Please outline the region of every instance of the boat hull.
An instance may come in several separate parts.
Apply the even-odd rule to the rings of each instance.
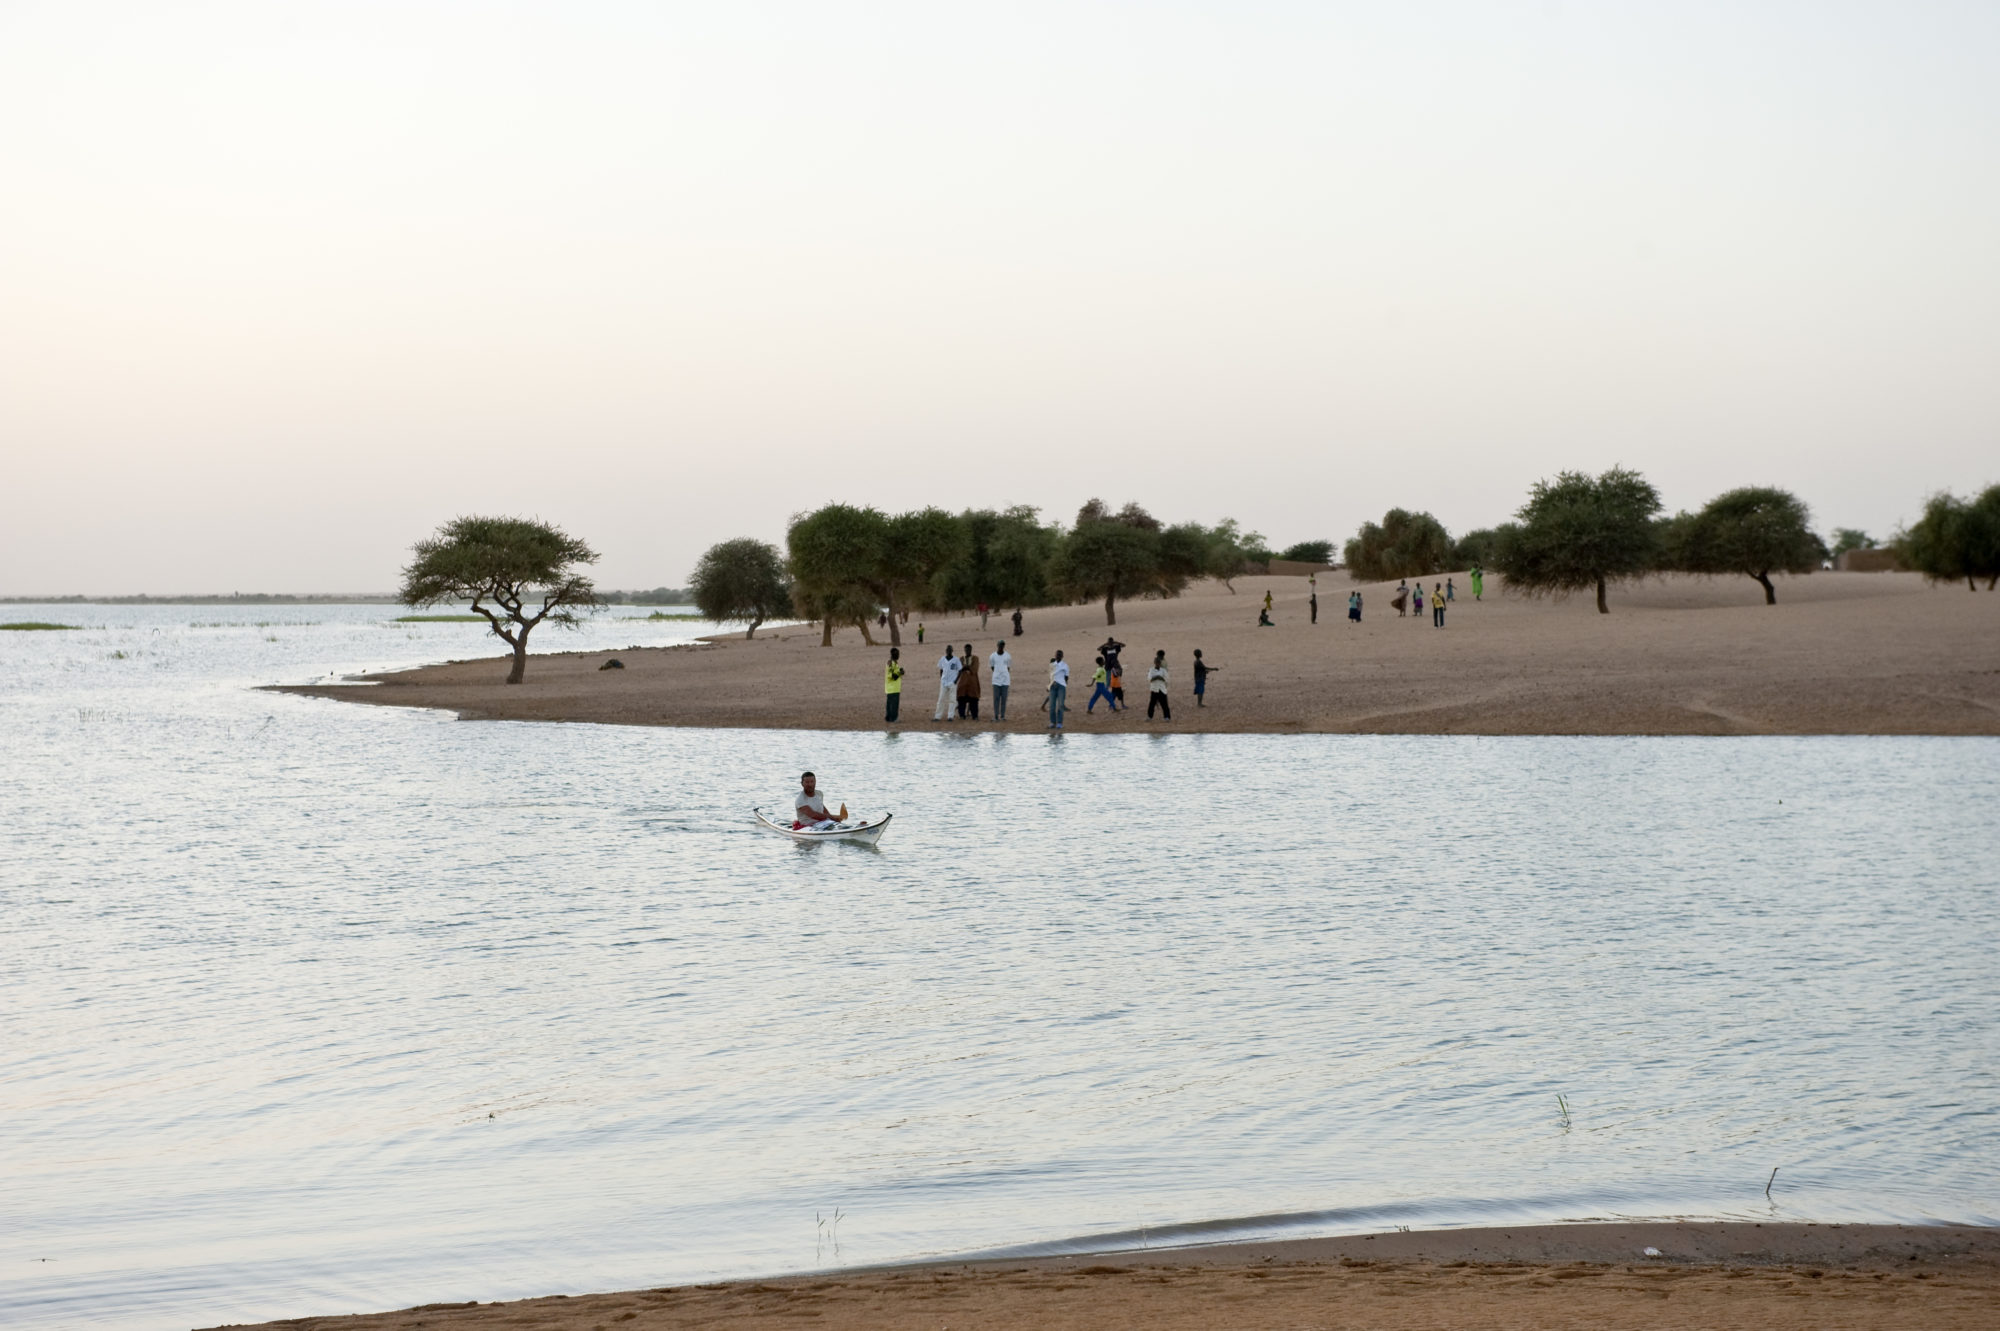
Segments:
[[[823,831],[792,828],[789,814],[781,819],[770,810],[759,806],[753,810],[753,816],[762,828],[804,843],[841,842],[868,845],[875,845],[892,819],[894,814],[886,814],[875,820],[854,823],[847,826]]]

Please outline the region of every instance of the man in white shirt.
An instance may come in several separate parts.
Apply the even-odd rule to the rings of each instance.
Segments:
[[[934,721],[951,721],[956,697],[956,683],[962,668],[960,661],[953,654],[952,649],[948,644],[937,664],[940,675],[940,688]]]
[[[1011,680],[1011,655],[1006,649],[1005,640],[996,642],[996,650],[989,655],[990,681],[993,689],[994,707],[994,720],[1005,721]]]
[[[1050,728],[1062,729],[1070,667],[1063,658],[1063,652],[1058,650],[1051,661],[1049,694]]]
[[[794,829],[828,830],[848,817],[847,807],[842,805],[837,816],[830,816],[825,807],[823,796],[817,792],[815,774],[809,771],[802,774],[801,789],[795,796],[795,814]]]

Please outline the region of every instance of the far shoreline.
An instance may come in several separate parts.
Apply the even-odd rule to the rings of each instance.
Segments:
[[[266,686],[275,692],[359,703],[449,710],[464,720],[527,720],[705,728],[1043,733],[1047,658],[1060,647],[1073,672],[1063,733],[1458,734],[1501,735],[2000,735],[2000,595],[1929,586],[1915,574],[1826,572],[1784,579],[1773,607],[1752,581],[1670,575],[1617,588],[1612,614],[1599,616],[1588,600],[1546,601],[1504,595],[1495,576],[1482,603],[1467,599],[1461,574],[1443,627],[1389,609],[1391,587],[1320,578],[1318,623],[1311,622],[1306,578],[1245,578],[1235,592],[1209,582],[1176,599],[1122,603],[1113,629],[1097,604],[1028,610],[1026,636],[1013,637],[1004,616],[912,617],[904,632],[905,686],[899,722],[884,724],[882,670],[889,648],[847,627],[825,648],[815,625],[771,625],[752,640],[731,632],[682,646],[532,655],[525,684],[505,686],[503,658],[487,657],[362,676],[355,683]],[[980,718],[935,721],[935,659],[946,641],[982,659]],[[1089,709],[1092,658],[1108,632],[1124,643],[1126,710]],[[996,722],[985,658],[1003,641],[1014,658],[1009,720]],[[1156,649],[1168,653],[1170,719],[1146,720],[1146,670]],[[1190,693],[1194,649],[1216,668],[1204,708]],[[1255,625],[1264,591],[1273,595],[1275,627]],[[1363,622],[1346,622],[1348,591],[1363,593]]]

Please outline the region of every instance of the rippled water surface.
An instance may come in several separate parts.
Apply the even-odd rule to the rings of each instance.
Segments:
[[[0,1321],[12,1326],[172,1327],[1036,1246],[1636,1214],[2000,1222],[1999,743],[1989,739],[1647,739],[1008,735],[772,733],[484,723],[251,692],[251,684],[486,651],[475,625],[388,625],[386,607],[65,607],[5,607],[0,619],[67,619],[84,632],[0,635]],[[798,846],[752,830],[748,806],[782,798],[809,765],[837,800],[898,815],[879,849]],[[612,619],[587,629],[582,646],[676,641],[699,627]]]

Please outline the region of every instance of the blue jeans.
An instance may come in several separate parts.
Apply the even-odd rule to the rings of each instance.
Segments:
[[[1066,685],[1055,684],[1050,687],[1050,707],[1051,725],[1056,728],[1062,728],[1066,698]]]
[[[1005,721],[1010,684],[995,684],[993,690],[994,720]]]
[[[1086,708],[1087,713],[1093,713],[1095,704],[1099,699],[1106,701],[1110,710],[1117,711],[1117,706],[1107,685],[1103,683],[1097,683]]]

